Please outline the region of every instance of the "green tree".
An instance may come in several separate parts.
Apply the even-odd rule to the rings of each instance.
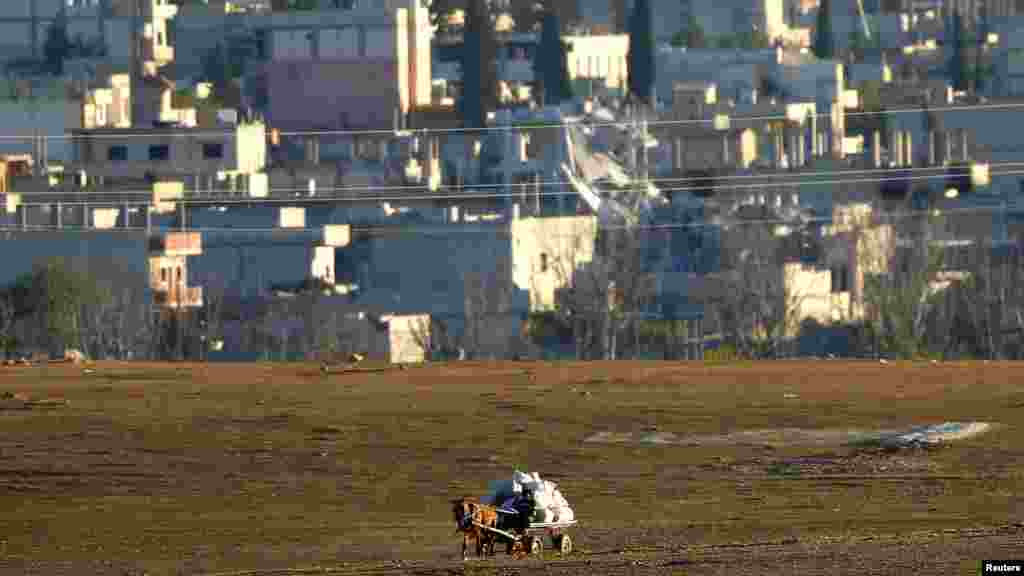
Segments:
[[[8,294],[0,294],[0,349],[3,353],[5,359],[9,358],[10,354],[16,346],[16,341],[12,333],[16,312],[14,303]]]
[[[447,20],[450,14],[458,10],[466,10],[467,0],[430,0],[429,7],[429,11],[431,24],[438,28],[438,32],[443,33],[447,32]]]
[[[318,8],[318,0],[271,0],[271,9],[275,11],[288,11],[292,10],[297,11],[310,10],[314,10]]]
[[[768,48],[772,45],[769,37],[763,32],[755,30],[738,33],[736,43],[740,49],[749,50],[759,50]]]
[[[212,83],[215,92],[219,93],[223,91],[231,78],[231,71],[227,55],[227,51],[223,42],[218,42],[216,46],[208,50],[206,58],[202,60],[203,70],[203,74],[206,80]]]
[[[543,18],[541,37],[538,48],[534,58],[533,65],[534,76],[540,89],[544,104],[556,105],[573,97],[573,93],[568,70],[567,60],[570,47],[561,38],[560,29],[560,20],[557,14],[548,11]]]
[[[818,10],[814,36],[812,44],[812,50],[815,56],[820,59],[830,59],[834,57],[835,49],[832,31],[831,6],[831,0],[821,0]]]
[[[463,41],[460,62],[462,85],[458,108],[464,127],[480,129],[486,126],[487,112],[495,108],[497,103],[497,77],[496,60],[497,44],[490,12],[484,0],[471,0],[466,9],[466,25],[463,32]]]
[[[71,47],[67,34],[67,24],[65,12],[61,10],[49,28],[43,47],[44,62],[43,63],[45,71],[53,75],[58,76],[63,74],[64,61],[68,58]]]
[[[954,11],[951,20],[951,36],[950,41],[952,53],[949,63],[949,74],[953,88],[958,91],[966,90],[969,78],[968,75],[966,55],[966,37],[962,18],[959,11]]]
[[[859,86],[864,114],[848,117],[847,130],[852,134],[862,134],[866,143],[873,143],[873,132],[878,131],[882,137],[883,143],[887,141],[888,133],[887,115],[882,104],[881,95],[881,82],[876,80],[869,80],[864,82]]]
[[[81,348],[84,334],[83,325],[83,312],[88,307],[99,303],[109,296],[88,272],[77,270],[62,258],[54,258],[38,266],[30,276],[24,277],[19,281],[23,298],[22,309],[35,317],[43,337],[43,344],[54,354],[66,348]]]
[[[674,46],[695,49],[705,48],[707,45],[707,39],[703,28],[694,16],[690,16],[685,30],[679,32],[672,37],[671,44]]]
[[[987,11],[982,7],[979,29],[977,35],[975,65],[974,69],[975,75],[975,90],[979,92],[984,88],[987,71],[983,61],[983,57],[989,32],[989,25]]]
[[[572,22],[578,18],[578,7],[577,0],[544,0],[539,2],[535,0],[510,0],[508,10],[515,23],[515,30],[521,32],[532,32],[542,25],[544,16],[548,13],[553,13],[558,17],[560,24],[565,25]],[[565,32],[564,28],[560,31]]]
[[[639,103],[651,104],[655,79],[654,52],[654,42],[652,26],[652,16],[648,0],[636,0],[629,24],[628,75],[629,95]]]

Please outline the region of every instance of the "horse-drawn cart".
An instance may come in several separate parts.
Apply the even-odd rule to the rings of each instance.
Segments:
[[[573,540],[565,530],[577,524],[576,520],[561,522],[537,523],[532,522],[523,527],[523,523],[517,518],[520,513],[514,510],[498,508],[498,528],[491,527],[475,522],[475,525],[497,537],[498,541],[506,544],[508,554],[513,554],[520,545],[523,552],[538,555],[543,551],[545,535],[551,540],[553,548],[563,555],[571,553],[573,546]]]

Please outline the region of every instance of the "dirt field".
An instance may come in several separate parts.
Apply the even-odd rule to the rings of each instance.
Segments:
[[[1024,367],[1010,364],[887,364],[820,361],[722,365],[653,362],[448,364],[362,374],[324,375],[313,365],[98,364],[0,368],[0,574],[313,574],[330,569],[337,574],[911,574],[972,574],[981,559],[1024,558]],[[577,514],[576,551],[567,558],[463,560],[448,505],[450,497],[484,494],[490,480],[510,477],[515,467],[557,481]],[[894,430],[947,421],[993,422],[991,431],[938,448],[887,451],[849,442],[847,431]]]

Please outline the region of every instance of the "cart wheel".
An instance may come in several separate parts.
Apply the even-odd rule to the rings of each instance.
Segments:
[[[567,555],[571,553],[572,549],[572,540],[568,534],[561,534],[556,536],[554,540],[555,547],[559,550],[560,554]]]
[[[531,554],[536,555],[541,555],[543,548],[543,542],[542,538],[536,537],[531,537],[531,541],[529,545],[529,549]]]

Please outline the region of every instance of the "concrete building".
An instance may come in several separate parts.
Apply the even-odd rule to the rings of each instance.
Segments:
[[[752,79],[773,76],[783,60],[783,54],[780,50],[772,49],[749,51],[714,49],[690,49],[661,46],[655,56],[658,73],[655,80],[656,96],[663,101],[670,102],[677,82],[715,82],[719,100],[735,99],[738,93],[742,99],[750,100],[750,91],[761,88]],[[739,70],[735,82],[723,82],[721,77],[726,71],[732,69]]]
[[[687,28],[691,16],[696,18],[708,36],[727,35],[731,36],[739,33],[757,30],[765,33],[771,38],[781,37],[786,32],[785,5],[784,0],[652,0],[650,4],[653,17],[652,23],[656,41],[661,42],[669,42],[673,36]],[[626,7],[626,22],[633,8],[633,0],[626,0]]]
[[[592,259],[597,229],[596,219],[591,216],[514,219],[506,222],[456,223],[423,227],[406,233],[399,230],[383,233],[368,240],[366,266],[353,272],[361,293],[358,302],[382,305],[390,300],[396,313],[426,312],[433,314],[464,314],[467,299],[493,299],[485,305],[499,307],[511,313],[524,314],[530,311],[548,309],[553,306],[555,290],[570,281],[572,269]],[[476,281],[484,281],[487,285],[475,285]]]
[[[563,40],[571,46],[567,55],[570,80],[587,80],[599,82],[605,88],[623,93],[627,90],[628,74],[628,54],[629,44],[628,35],[563,36]]]
[[[757,160],[758,148],[758,134],[752,127],[722,127],[718,130],[714,127],[684,124],[664,128],[656,131],[659,140],[666,141],[671,149],[672,172],[682,174],[700,171],[710,171],[714,173],[731,169],[747,169]]]
[[[247,81],[255,101],[266,103],[268,121],[283,130],[319,128],[324,129],[362,130],[399,129],[404,125],[406,117],[415,107],[431,104],[430,26],[426,9],[417,1],[409,0],[395,10],[380,7],[318,12],[292,12],[251,18],[246,24],[248,31],[260,31],[266,38],[266,60],[251,67]],[[303,90],[294,89],[299,82]]]
[[[724,35],[729,36],[752,31],[756,31],[766,34],[770,40],[783,37],[787,31],[785,3],[783,0],[689,0],[689,13],[697,17],[707,35],[719,36]]]
[[[98,2],[75,0],[10,0],[0,3],[0,60],[12,60],[37,57],[41,56],[47,32],[52,24],[63,11],[67,22],[68,34],[71,39],[80,37],[88,42],[98,41],[103,44],[113,44],[112,39],[126,39],[122,34],[111,34],[113,28],[123,28],[123,26],[112,25],[108,19],[112,14],[101,9]]]
[[[73,234],[63,231],[8,231],[0,241],[0,249],[4,254],[4,265],[0,271],[0,285],[8,285],[24,274],[31,273],[34,267],[49,258],[66,258],[81,261],[93,259],[113,260],[122,271],[133,276],[140,285],[145,285],[148,277],[147,264],[148,239],[144,233],[119,231]],[[9,215],[0,213],[0,220],[9,225],[12,221]]]
[[[192,209],[189,218],[194,226],[216,229],[203,234],[201,255],[190,258],[187,270],[188,284],[220,284],[246,299],[272,297],[273,293],[291,291],[313,276],[332,286],[350,309],[380,316],[428,315],[446,326],[451,335],[474,340],[479,354],[506,356],[508,343],[518,334],[525,316],[531,311],[551,309],[557,290],[569,282],[576,267],[592,260],[597,229],[596,219],[590,215],[559,218],[525,218],[502,221],[462,221],[440,224],[419,221],[416,226],[384,223],[368,227],[327,224],[334,218],[327,208],[305,209],[301,228],[282,228],[271,233],[247,233],[246,229],[274,227],[275,207],[230,207],[226,212]]]
[[[627,57],[628,51],[628,34],[610,35],[564,35],[562,40],[570,46],[567,55],[567,68],[571,79],[586,92],[609,92],[620,95],[625,91],[628,75]],[[511,85],[514,94],[534,83],[533,60],[538,49],[539,35],[535,33],[509,33],[500,36],[497,50],[498,68],[498,78]],[[462,41],[458,36],[436,39],[434,50],[433,78],[456,89],[462,83],[459,68],[459,53]]]
[[[154,295],[154,304],[168,310],[182,310],[190,308],[199,308],[203,306],[203,287],[190,285],[189,280],[189,257],[200,256],[203,252],[201,235],[196,232],[169,232],[160,236],[150,236],[149,241],[149,285]]]
[[[1000,32],[999,44],[993,51],[993,61],[994,73],[991,81],[993,94],[1004,97],[1013,97],[1024,96],[1024,24],[1015,30],[1003,28]]]
[[[1009,17],[1024,16],[1024,3],[1017,0],[985,0],[985,9],[988,17],[992,19],[1000,19]]]
[[[238,179],[233,183],[239,191],[249,191],[248,178],[263,172],[267,162],[267,134],[265,124],[253,122],[212,131],[208,128],[152,127],[124,128],[103,128],[73,131],[74,147],[74,159],[68,168],[85,171],[89,178],[96,178],[100,182],[124,180],[136,182],[140,181],[183,182],[190,191],[212,190],[228,179]]]
[[[82,120],[80,128],[85,129],[91,129],[103,127],[126,128],[131,126],[131,79],[129,74],[117,74],[109,76],[109,87],[96,88],[87,92],[84,96],[82,104]]]
[[[723,274],[724,278],[743,282],[745,273],[755,273],[741,265],[743,251],[749,253],[754,241],[778,246],[772,251],[763,254],[762,268],[748,282],[757,282],[773,291],[780,300],[776,305],[784,320],[783,331],[786,339],[796,338],[804,321],[813,320],[822,325],[861,321],[865,316],[865,288],[868,277],[886,273],[896,242],[891,225],[877,223],[870,205],[861,203],[836,205],[831,216],[832,223],[821,230],[819,253],[804,257],[782,241],[787,233],[777,228],[769,233],[755,226],[735,226],[723,241],[723,261],[730,263]],[[754,331],[765,329],[754,325]]]

